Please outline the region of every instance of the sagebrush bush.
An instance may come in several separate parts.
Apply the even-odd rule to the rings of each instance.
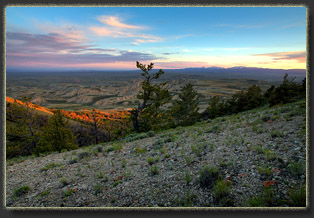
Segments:
[[[200,172],[200,177],[199,179],[201,187],[208,188],[212,188],[214,185],[216,181],[219,177],[219,175],[218,168],[216,166],[210,167],[207,165],[205,165],[203,169]]]

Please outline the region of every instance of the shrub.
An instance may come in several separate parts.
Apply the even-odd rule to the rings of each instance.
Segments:
[[[68,185],[69,183],[65,177],[62,177],[60,181],[60,183],[64,186]]]
[[[95,196],[96,195],[102,192],[103,188],[103,185],[99,183],[100,184],[96,184],[93,188]]]
[[[215,196],[218,200],[223,198],[229,195],[231,191],[230,185],[231,184],[224,180],[217,180],[213,188],[214,194]]]
[[[98,146],[97,148],[98,152],[102,152],[103,151],[103,147],[102,146]]]
[[[154,176],[154,175],[158,175],[159,174],[159,170],[157,166],[155,165],[156,166],[152,166],[150,169],[150,174]]]
[[[89,156],[91,154],[87,152],[82,152],[78,154],[78,156],[79,160],[83,159]]]
[[[212,188],[219,176],[218,170],[216,166],[210,167],[207,165],[205,165],[203,169],[200,172],[200,183],[201,187],[208,188]]]
[[[155,159],[152,157],[148,157],[147,160],[150,165],[154,164],[155,163]]]
[[[106,151],[108,153],[112,151],[114,151],[114,147],[110,146],[112,147],[107,148]]]

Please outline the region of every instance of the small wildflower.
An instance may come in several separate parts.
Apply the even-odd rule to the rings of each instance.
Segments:
[[[275,184],[276,183],[278,182],[276,181],[273,180],[269,181],[265,181],[263,182],[264,186],[265,187],[269,187]]]

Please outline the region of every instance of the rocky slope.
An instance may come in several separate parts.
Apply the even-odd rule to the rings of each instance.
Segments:
[[[299,102],[271,108],[263,108],[202,122],[190,127],[181,127],[157,133],[151,132],[131,135],[123,140],[81,148],[77,150],[52,154],[42,157],[29,157],[22,161],[8,161],[6,168],[6,207],[152,207],[180,207],[184,206],[195,207],[224,207],[265,206],[269,207],[304,206],[305,199],[301,196],[301,204],[296,201],[299,192],[306,183],[306,115],[305,100]],[[218,169],[216,173],[201,173],[205,165]]]

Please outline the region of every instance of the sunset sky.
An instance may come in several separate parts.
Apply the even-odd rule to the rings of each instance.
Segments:
[[[306,69],[306,7],[300,7],[6,7],[6,65],[8,69],[81,69],[109,70],[116,69],[136,69],[135,62],[139,61],[144,64],[155,63],[155,68],[170,69],[194,67],[231,67],[238,66],[287,69]]]

